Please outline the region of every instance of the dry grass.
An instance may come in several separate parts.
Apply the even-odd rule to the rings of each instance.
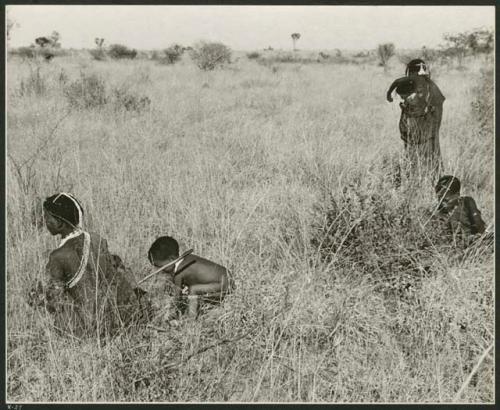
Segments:
[[[403,67],[392,67],[386,75],[380,67],[343,64],[275,64],[273,69],[243,58],[226,70],[202,72],[186,59],[174,66],[159,66],[147,61],[94,62],[80,57],[67,57],[40,66],[39,78],[31,78],[28,64],[13,60],[8,62],[8,152],[12,156],[7,169],[7,272],[8,400],[14,401],[211,401],[424,402],[451,402],[485,349],[494,341],[493,255],[454,258],[439,249],[434,255],[433,274],[421,281],[410,296],[399,297],[379,291],[362,266],[340,256],[330,264],[313,244],[328,207],[324,195],[340,198],[344,187],[358,177],[360,195],[371,194],[382,171],[378,165],[383,156],[396,157],[402,148],[397,129],[399,107],[385,102],[385,91],[392,80],[403,72]],[[34,198],[49,196],[59,190],[69,190],[82,201],[89,217],[87,226],[107,238],[112,252],[118,253],[140,278],[148,272],[147,249],[158,234],[171,234],[197,253],[227,266],[234,272],[237,290],[216,313],[160,331],[148,328],[143,334],[122,337],[102,348],[91,341],[82,345],[57,337],[48,324],[50,318],[28,307],[25,296],[30,286],[43,277],[46,259],[56,240],[32,224]],[[434,77],[447,98],[442,127],[442,146],[447,171],[464,180],[463,194],[474,196],[487,222],[493,221],[493,137],[474,118],[470,101],[477,98],[472,89],[480,82],[479,62],[470,61],[466,72],[433,70]],[[109,91],[126,87],[129,94],[147,96],[151,103],[141,111],[121,109],[109,102],[94,108],[71,107],[64,91],[68,84],[81,78],[80,72],[100,77]],[[460,398],[464,402],[493,402],[494,363],[490,354]],[[414,211],[433,208],[433,187],[424,185],[397,190],[383,187],[387,207],[411,197]],[[169,307],[160,278],[147,284],[158,305]],[[20,82],[44,81],[39,92],[20,91]],[[159,316],[154,325],[166,329]]]

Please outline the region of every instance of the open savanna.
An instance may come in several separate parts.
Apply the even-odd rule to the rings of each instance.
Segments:
[[[397,160],[403,150],[398,131],[399,106],[384,99],[389,84],[404,73],[404,65],[394,58],[387,72],[376,64],[278,63],[260,64],[243,56],[226,68],[204,73],[187,58],[170,67],[149,61],[93,61],[83,54],[37,63],[11,58],[7,64],[7,276],[7,392],[9,401],[132,401],[415,402],[492,402],[494,398],[494,352],[490,351],[468,385],[457,395],[484,351],[494,340],[494,268],[492,252],[461,257],[436,242],[431,260],[432,273],[414,284],[410,296],[381,291],[380,282],[400,273],[366,268],[375,259],[399,258],[388,250],[404,251],[407,238],[392,222],[435,207],[433,187],[427,180],[415,185],[404,180],[399,190],[385,181],[384,159]],[[179,239],[182,251],[193,247],[196,253],[230,268],[237,288],[221,307],[191,323],[185,319],[170,327],[159,312],[152,328],[119,337],[101,348],[96,341],[77,342],[59,337],[50,327],[50,315],[27,306],[27,292],[42,278],[49,253],[58,243],[40,224],[37,200],[60,191],[72,192],[86,208],[86,228],[100,233],[140,279],[150,271],[146,252],[157,235],[167,234]],[[473,196],[490,227],[494,217],[493,91],[492,63],[472,58],[463,69],[433,65],[432,76],[446,97],[441,135],[445,169],[463,180],[463,194]],[[366,220],[363,239],[375,245],[371,255],[361,247],[343,254],[341,246],[331,258],[323,246],[330,236],[325,220],[332,197],[340,203],[349,194],[355,221]],[[145,283],[160,311],[168,308],[169,301],[160,277]],[[377,222],[354,198],[375,195],[383,198],[376,211],[388,217]],[[387,255],[377,236],[386,234]]]

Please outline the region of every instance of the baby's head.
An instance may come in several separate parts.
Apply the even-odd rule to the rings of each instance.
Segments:
[[[174,238],[167,236],[163,236],[156,239],[151,246],[148,252],[148,258],[151,264],[156,267],[160,267],[174,260],[179,257],[179,247],[178,243]],[[172,266],[167,272],[171,271],[174,267]]]
[[[77,229],[81,229],[83,220],[83,208],[76,198],[70,194],[64,193],[59,193],[45,199],[43,205],[46,227],[52,235],[63,234]]]
[[[461,187],[460,180],[454,176],[448,175],[440,177],[435,187],[435,191],[437,196],[438,201],[440,201],[440,209],[448,208],[446,207],[453,201],[460,196],[460,191]]]

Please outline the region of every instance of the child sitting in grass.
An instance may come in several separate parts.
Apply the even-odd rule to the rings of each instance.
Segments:
[[[40,285],[30,293],[30,305],[44,305],[50,313],[54,314],[54,323],[58,331],[78,338],[111,336],[121,329],[149,319],[151,313],[143,291],[138,287],[132,274],[124,266],[119,257],[110,254],[106,240],[94,233],[87,232],[82,228],[83,216],[83,208],[71,194],[61,193],[47,198],[43,205],[46,226],[51,235],[61,235],[61,242],[56,250],[51,252],[46,269],[47,278],[45,287]]]
[[[439,202],[438,207],[438,216],[447,222],[448,231],[454,239],[460,237],[469,242],[477,235],[485,233],[485,224],[473,198],[466,196],[460,196],[461,183],[457,177],[446,175],[440,178],[435,186],[435,190]]]
[[[163,272],[168,275],[166,279],[174,284],[175,295],[177,303],[181,312],[184,313],[183,303],[187,298],[188,315],[195,318],[198,314],[199,308],[199,297],[203,301],[213,304],[220,304],[229,290],[229,286],[228,273],[225,267],[198,256],[191,254],[179,260],[172,266],[164,268]],[[167,236],[163,236],[156,239],[151,246],[148,253],[148,258],[152,265],[159,268],[179,258],[179,247],[178,243],[174,238]]]

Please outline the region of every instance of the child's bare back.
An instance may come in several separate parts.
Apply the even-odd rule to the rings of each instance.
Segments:
[[[218,264],[197,255],[189,254],[176,262],[173,266],[166,267],[163,271],[167,276],[167,280],[174,284],[177,299],[180,300],[187,297],[189,301],[189,316],[196,316],[198,312],[198,303],[200,298],[204,301],[211,303],[220,303],[230,290],[228,273],[226,268]],[[168,236],[164,236],[157,239],[152,245],[149,251],[148,256],[151,263],[155,266],[159,268],[168,264],[179,258],[179,247],[176,240]]]

